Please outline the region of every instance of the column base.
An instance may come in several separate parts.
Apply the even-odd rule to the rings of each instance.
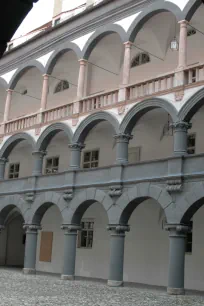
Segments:
[[[75,278],[75,276],[73,275],[61,275],[61,280],[74,280]]]
[[[36,274],[36,270],[35,269],[27,268],[23,268],[23,274],[30,275],[35,275]]]
[[[123,281],[120,281],[108,280],[107,285],[111,287],[119,287],[123,286]]]
[[[183,288],[169,288],[168,286],[167,291],[167,293],[170,295],[185,295],[185,289]]]

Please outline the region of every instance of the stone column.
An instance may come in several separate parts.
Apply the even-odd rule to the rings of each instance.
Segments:
[[[48,74],[44,74],[43,77],[43,84],[42,89],[41,104],[40,111],[44,111],[46,108],[47,102],[47,98],[49,90],[49,76]]]
[[[67,225],[65,224],[60,227],[64,230],[64,258],[63,269],[61,277],[61,279],[66,280],[73,280],[75,276],[75,271],[76,251],[77,231],[81,229],[82,228],[78,225]]]
[[[167,290],[168,294],[175,295],[180,295],[185,294],[184,283],[185,258],[186,239],[186,235],[189,230],[189,226],[178,224],[180,225],[170,224],[165,225],[165,229],[169,231],[169,239],[170,243],[169,250],[169,269],[168,286]]]
[[[77,91],[77,98],[80,99],[84,96],[85,79],[86,73],[87,61],[83,59],[82,59],[80,60],[79,61],[80,66],[79,69],[78,86]]]
[[[3,157],[1,157],[0,160],[0,180],[3,180],[5,175],[5,168],[6,164],[8,161],[9,160]]]
[[[114,136],[114,137],[116,140],[116,164],[127,164],[128,162],[128,148],[129,140],[132,139],[133,136],[128,134],[124,134],[122,133]]]
[[[81,159],[81,153],[82,149],[86,146],[80,143],[72,143],[74,144],[70,144],[69,147],[71,151],[70,162],[70,169],[80,169]]]
[[[26,240],[25,249],[24,266],[23,273],[26,274],[35,274],[36,272],[35,268],[36,262],[36,258],[37,240],[38,230],[42,229],[41,228],[40,226],[32,224],[25,224],[23,228],[26,230]]]
[[[182,69],[186,68],[187,64],[187,29],[188,21],[184,20],[183,20],[179,22],[180,26],[180,31],[179,46],[178,63],[178,69]]]
[[[111,231],[110,240],[110,263],[109,272],[108,285],[111,286],[115,287],[122,286],[123,284],[123,274],[124,254],[124,253],[125,231],[129,231],[129,226],[117,225],[109,225],[107,229]]]
[[[187,122],[179,121],[180,122],[173,123],[171,126],[173,127],[174,139],[174,154],[179,155],[183,155],[187,154],[187,143],[188,129],[190,129],[192,125],[191,124]]]
[[[12,95],[13,90],[9,89],[7,91],[7,95],[5,104],[4,117],[3,121],[5,122],[8,121],[9,117],[10,109],[11,105]]]
[[[43,163],[43,159],[46,154],[46,152],[44,151],[34,151],[33,153],[32,151],[33,159],[33,168],[32,175],[34,176],[38,176],[42,175]]]
[[[130,76],[131,60],[131,48],[132,44],[131,42],[128,42],[124,43],[125,50],[124,53],[124,57],[123,72],[123,76],[122,83],[123,85],[127,85],[129,84]]]

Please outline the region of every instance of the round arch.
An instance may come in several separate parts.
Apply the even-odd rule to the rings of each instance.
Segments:
[[[154,16],[162,12],[170,12],[175,16],[178,21],[182,20],[182,13],[179,7],[176,5],[168,1],[157,1],[157,2],[151,5],[141,13],[136,18],[131,25],[127,33],[128,40],[132,42],[134,42],[135,39],[138,33],[147,21]]]
[[[66,207],[68,206],[67,202],[63,199],[63,195],[59,194],[60,193],[54,192],[49,191],[44,193],[43,193],[36,197],[34,202],[32,205],[31,209],[27,212],[26,219],[26,223],[29,224],[35,224],[40,225],[42,219],[45,213],[50,207],[54,205],[58,208],[63,220],[63,215],[65,210],[66,212]]]
[[[38,139],[37,142],[36,147],[37,151],[42,151],[46,150],[47,147],[50,142],[54,136],[58,133],[62,131],[65,132],[66,135],[70,144],[71,140],[72,141],[73,134],[71,129],[67,124],[63,123],[54,123],[46,128],[42,133]]]
[[[9,83],[9,89],[14,89],[19,80],[23,75],[25,73],[30,69],[32,68],[36,68],[43,74],[45,73],[45,69],[43,65],[39,62],[37,60],[33,60],[23,65],[19,68],[17,70],[12,77]]]
[[[119,36],[121,40],[121,43],[123,43],[127,41],[127,35],[123,28],[120,26],[116,24],[109,24],[107,25],[102,27],[94,32],[88,40],[85,45],[82,52],[82,57],[87,60],[88,60],[90,55],[92,51],[101,39],[108,35],[113,33],[117,33]]]
[[[73,137],[73,143],[84,143],[84,141],[90,130],[96,125],[100,122],[105,121],[109,122],[113,128],[116,135],[117,134],[119,133],[119,123],[117,119],[112,115],[110,113],[101,111],[102,112],[97,112],[86,117],[80,124],[76,130]]]
[[[202,88],[191,97],[188,99],[179,112],[178,116],[179,116],[180,119],[187,122],[191,120],[191,119],[194,115],[200,108],[200,107],[204,105],[204,88]]]
[[[110,224],[119,224],[126,225],[132,213],[139,204],[148,199],[153,199],[158,202],[161,207],[164,211],[165,215],[168,221],[168,216],[164,209],[173,203],[173,199],[166,190],[158,186],[147,183],[140,183],[121,195],[114,206],[109,210],[109,214]]]
[[[69,205],[69,209],[66,212],[64,216],[64,223],[67,224],[73,224],[80,225],[81,219],[83,216],[86,210],[93,204],[97,202],[101,204],[106,212],[107,212],[107,216],[109,210],[114,203],[110,196],[103,191],[95,188],[88,188],[83,191],[79,192],[72,200]]]
[[[200,6],[201,5],[203,4],[202,0],[191,0],[190,2],[189,0],[185,7],[183,11],[184,18],[182,19],[189,21],[190,21],[196,11]]]
[[[0,225],[4,225],[6,219],[10,211],[14,209],[15,208],[17,208],[24,221],[25,221],[25,217],[26,213],[29,209],[29,205],[23,200],[22,196],[16,194],[14,195],[9,195],[1,198],[0,201]]]
[[[5,157],[6,159],[17,144],[24,140],[26,140],[31,146],[34,152],[36,144],[35,141],[32,136],[26,133],[18,133],[14,135],[13,135],[7,139],[0,150],[0,157]]]
[[[47,74],[51,74],[58,60],[61,56],[67,52],[72,51],[76,54],[78,60],[82,58],[82,53],[80,49],[76,44],[69,42],[67,42],[61,46],[56,50],[54,52],[49,59],[45,67],[45,73]]]
[[[7,89],[8,88],[8,84],[4,79],[3,77],[0,77],[0,84],[3,88]]]
[[[133,106],[125,116],[122,122],[121,121],[120,129],[122,133],[126,133],[131,134],[133,128],[136,124],[139,119],[146,113],[151,110],[158,108],[161,108],[165,110],[171,117],[173,122],[177,122],[178,120],[177,111],[175,107],[169,102],[163,99],[157,98],[153,98],[151,99],[145,100],[136,104],[137,105]]]

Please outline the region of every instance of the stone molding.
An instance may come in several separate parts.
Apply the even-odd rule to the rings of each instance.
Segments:
[[[134,136],[126,133],[120,133],[115,135],[114,136],[115,140],[116,138],[116,142],[122,142],[129,143],[129,142],[133,137]]]
[[[77,150],[82,151],[85,147],[85,145],[81,143],[71,143],[73,144],[69,144],[68,147],[72,150]]]
[[[178,122],[173,122],[175,123],[170,124],[170,127],[172,127],[174,131],[183,131],[187,132],[189,128],[190,130],[192,126],[192,124],[187,122],[181,121],[176,121]]]
[[[185,237],[187,233],[191,231],[191,227],[190,225],[180,224],[165,224],[164,229],[168,231],[169,231],[169,237]]]
[[[130,230],[130,226],[128,225],[111,225],[111,224],[107,226],[107,230],[111,232],[113,234],[125,234],[125,232],[129,232]]]
[[[23,227],[23,229],[27,230],[25,231],[29,233],[29,232],[32,233],[30,232],[34,233],[37,233],[39,229],[40,230],[43,228],[39,225],[35,224],[24,224]]]

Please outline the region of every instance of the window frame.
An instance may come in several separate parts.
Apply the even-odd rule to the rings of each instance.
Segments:
[[[82,168],[85,169],[92,169],[99,168],[100,153],[100,149],[98,148],[94,149],[86,150],[83,151],[82,160]],[[90,160],[92,159],[92,154],[94,151],[98,151],[98,160],[93,160],[95,161]],[[84,158],[86,153],[91,153],[91,156],[89,161],[85,162],[84,163]],[[97,167],[84,167],[85,164],[89,164],[91,165],[93,163],[98,163]]]
[[[189,155],[193,155],[196,154],[196,133],[189,133],[187,136],[187,152]],[[189,145],[188,147],[188,143],[189,137],[190,137],[193,136],[195,137],[195,145],[190,147]],[[193,149],[194,149],[194,153],[189,153],[189,150]]]
[[[151,60],[149,54],[146,52],[141,52],[139,53],[135,56],[133,58],[131,62],[131,68],[133,68],[143,65],[150,63]],[[143,55],[149,56],[148,57],[148,61],[143,62],[142,59],[143,61]],[[137,58],[139,59],[138,64],[134,64],[135,61],[136,63]]]
[[[128,150],[128,162],[131,164],[138,163],[142,160],[141,159],[142,146],[136,146],[134,147],[129,147]],[[130,162],[130,160],[129,155],[132,154],[137,153],[136,150],[140,151],[138,152],[139,156],[139,160],[134,162]],[[132,153],[131,151],[132,148]],[[134,151],[135,149],[135,153]]]
[[[91,249],[93,248],[94,234],[94,223],[95,223],[93,218],[85,218],[81,220],[81,230],[78,230],[77,241],[77,248],[84,249]],[[82,234],[83,232],[87,232],[86,237],[86,246],[82,246],[81,244],[82,240]],[[93,224],[92,228],[84,228],[83,230],[82,223],[93,223]],[[89,237],[88,232],[92,232],[92,242],[91,246],[87,246],[89,245],[89,241],[90,235]]]
[[[58,155],[56,156],[51,156],[46,158],[45,163],[44,174],[47,175],[52,174],[59,173],[59,164],[60,156]],[[52,164],[51,168],[52,172],[46,172],[46,170],[50,168],[47,167],[47,163],[50,158],[52,160]],[[53,172],[53,168],[56,168],[56,166],[53,166],[53,161],[54,159],[58,159],[58,161],[57,172]]]
[[[54,92],[52,93],[56,94],[64,91],[69,89],[70,87],[70,85],[68,81],[66,80],[60,80],[56,85],[54,89]],[[65,85],[69,87],[64,87],[65,81],[67,85]],[[60,90],[57,89],[60,88]]]
[[[20,162],[14,162],[16,163],[11,163],[9,164],[8,175],[8,179],[14,179],[19,178],[20,170]],[[14,169],[12,173],[11,171],[11,167],[14,166]],[[18,171],[16,171],[16,167],[18,164]],[[17,177],[14,176],[17,174]]]

